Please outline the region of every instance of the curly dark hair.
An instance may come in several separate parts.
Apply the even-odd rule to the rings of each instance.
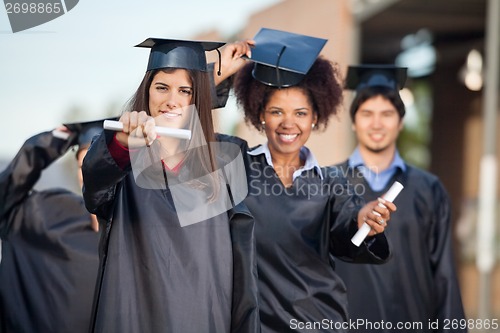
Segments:
[[[292,87],[303,89],[308,95],[317,118],[317,125],[314,129],[321,128],[326,128],[330,116],[336,114],[342,103],[343,97],[343,91],[339,67],[322,57],[318,57],[308,72],[300,82]],[[253,78],[252,71],[255,63],[247,63],[235,76],[234,89],[238,105],[243,108],[246,121],[251,124],[260,131],[261,127],[260,115],[264,112],[265,107],[271,96],[271,95],[280,88],[266,85]]]

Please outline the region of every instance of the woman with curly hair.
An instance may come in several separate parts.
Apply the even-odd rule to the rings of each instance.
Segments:
[[[383,233],[395,205],[389,203],[377,207],[377,200],[366,204],[358,197],[351,194],[344,178],[332,168],[320,168],[312,153],[305,145],[312,132],[326,125],[330,116],[335,114],[342,101],[342,91],[338,70],[330,61],[318,56],[320,49],[312,55],[311,67],[303,74],[260,62],[260,55],[274,48],[282,51],[275,63],[285,64],[287,57],[307,62],[303,48],[300,53],[293,50],[295,44],[306,45],[311,37],[264,29],[255,38],[255,47],[252,51],[252,59],[255,63],[247,63],[237,73],[234,79],[234,88],[238,104],[243,107],[246,121],[266,134],[267,143],[250,149],[243,139],[219,134],[219,140],[235,142],[241,146],[245,160],[249,192],[245,202],[256,222],[257,264],[259,278],[260,312],[262,332],[312,331],[345,332],[348,327],[347,301],[345,285],[334,271],[334,257],[351,262],[384,263],[389,257],[389,248]],[[372,229],[366,241],[358,248],[349,241],[365,220]],[[262,34],[272,33],[272,42],[267,42]]]

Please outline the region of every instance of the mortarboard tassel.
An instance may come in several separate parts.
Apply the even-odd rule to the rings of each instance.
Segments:
[[[276,67],[277,79],[278,84],[278,88],[281,89],[281,85],[280,74],[279,66],[280,60],[286,48],[286,45],[284,45],[281,49],[281,50],[278,55]]]
[[[218,68],[217,75],[220,76],[221,76],[221,53],[219,49],[217,48],[216,50],[218,54],[219,65]]]

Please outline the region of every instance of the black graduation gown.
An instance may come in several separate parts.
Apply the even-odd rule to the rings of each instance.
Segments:
[[[348,265],[339,263],[336,270],[346,283],[348,291],[349,311],[353,320],[360,318],[376,325],[359,327],[358,332],[392,332],[405,331],[396,329],[397,322],[409,325],[413,323],[423,324],[421,328],[408,329],[407,332],[449,332],[452,326],[446,331],[443,326],[453,320],[465,319],[464,315],[451,244],[450,205],[444,188],[436,176],[408,165],[404,174],[400,169],[382,192],[374,192],[357,169],[348,168],[348,162],[339,165],[359,192],[365,189],[364,196],[366,200],[373,200],[385,193],[395,180],[399,180],[405,187],[395,201],[398,209],[392,214],[390,223],[385,233],[393,250],[393,257],[389,262],[381,266],[369,265]],[[438,319],[439,329],[433,330],[429,328],[430,322],[434,323]],[[385,323],[385,329],[379,325],[382,319]],[[458,328],[451,331],[455,332],[466,332]]]
[[[315,170],[306,171],[294,181],[292,187],[285,188],[272,167],[267,164],[264,154],[253,156],[249,155],[247,143],[241,139],[219,134],[219,140],[239,143],[245,157],[250,195],[244,201],[256,220],[256,231],[260,303],[260,314],[263,332],[345,332],[348,322],[346,289],[342,281],[335,272],[334,256],[350,262],[362,262],[383,263],[389,258],[390,252],[384,236],[376,237],[370,247],[364,242],[359,248],[353,245],[350,240],[357,230],[357,214],[363,203],[362,199],[351,195],[351,190],[346,187],[346,182],[334,168],[324,168],[322,172],[325,178],[323,182]]]
[[[100,270],[94,305],[92,332],[149,333],[176,332],[189,333],[259,332],[257,281],[253,232],[253,220],[243,206],[237,206],[229,211],[199,223],[181,227],[172,200],[170,189],[148,189],[137,186],[131,169],[122,170],[110,154],[107,145],[115,134],[105,131],[92,145],[83,163],[84,185],[84,197],[89,210],[96,213],[105,229],[100,246]]]
[[[98,269],[98,233],[92,230],[90,215],[84,205],[82,197],[63,189],[36,191],[30,191],[39,178],[42,170],[65,152],[70,143],[53,137],[51,133],[47,132],[35,136],[26,141],[14,159],[0,175],[0,233],[2,241],[2,259],[0,265],[0,332],[19,333],[47,332],[48,333],[87,332],[91,314],[92,298]]]

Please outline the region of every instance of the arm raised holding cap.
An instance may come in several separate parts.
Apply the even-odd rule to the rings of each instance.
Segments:
[[[378,224],[380,217],[388,221],[396,208],[392,203],[381,208],[376,200],[367,204],[358,196],[350,194],[348,184],[331,169],[320,167],[312,152],[306,147],[309,137],[326,126],[331,116],[335,115],[342,104],[342,88],[338,66],[320,55],[326,39],[271,29],[262,28],[253,39],[251,55],[234,76],[234,90],[238,103],[243,109],[246,122],[265,135],[268,142],[250,149],[244,139],[219,134],[219,140],[233,142],[240,146],[245,160],[249,193],[244,202],[256,220],[257,261],[261,303],[261,323],[266,332],[281,332],[293,329],[292,322],[321,322],[325,317],[337,323],[347,319],[347,296],[340,280],[334,271],[336,259],[374,263],[385,263],[391,255],[384,233],[387,223]],[[368,223],[373,228],[370,241],[357,248],[349,240],[364,222]]]
[[[251,58],[251,50],[254,45],[255,47],[255,41],[248,39],[249,40],[239,41],[224,46],[221,52],[220,71],[218,69],[219,64],[215,64],[214,73],[214,77],[215,85],[219,85],[223,81],[229,78],[244,66],[247,61],[246,59]]]
[[[64,126],[51,132],[44,132],[33,136],[26,141],[14,158],[4,170],[0,174],[0,228],[2,234],[6,234],[10,226],[8,222],[8,216],[28,197],[34,186],[39,179],[43,170],[49,166],[57,159],[64,155],[75,139],[76,135],[72,135],[70,140],[70,134]]]
[[[75,333],[85,333],[89,322],[98,263],[97,247],[99,238],[97,222],[85,208],[81,195],[60,186],[47,187],[47,180],[43,189],[35,187],[43,172],[72,147],[78,145],[76,160],[71,161],[76,182],[78,167],[90,143],[90,139],[81,123],[61,126],[52,131],[46,131],[30,137],[22,146],[16,155],[6,168],[0,172],[0,234],[2,249],[0,265],[0,331],[5,332],[35,332],[46,329],[63,333],[70,326]],[[90,126],[97,131],[102,130],[98,125]],[[46,305],[49,298],[51,307]],[[47,176],[46,180],[54,179]],[[67,302],[75,299],[79,301]]]

